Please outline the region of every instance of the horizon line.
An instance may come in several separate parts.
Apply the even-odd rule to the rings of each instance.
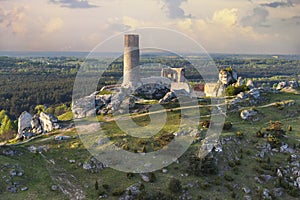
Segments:
[[[87,54],[87,55],[91,53],[108,54],[123,54],[123,52],[111,51],[104,52],[100,52],[78,51],[44,51],[30,50],[26,51],[20,50],[0,50],[0,56],[6,56],[8,55],[3,55],[3,53],[20,54],[30,54],[39,53],[43,54],[52,53],[68,53],[66,54],[74,53]],[[278,56],[300,56],[300,54],[294,53],[252,53],[254,52],[249,53],[245,53],[231,52],[233,53],[228,52],[205,52],[201,53],[195,52],[181,52],[179,53],[186,54],[205,54],[207,53],[208,55],[212,54],[213,55],[259,55]],[[150,53],[155,53],[159,54],[159,52],[147,52]]]

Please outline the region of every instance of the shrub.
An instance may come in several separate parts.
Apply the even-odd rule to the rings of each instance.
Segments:
[[[152,172],[150,172],[149,175],[149,180],[150,182],[154,182],[156,179],[156,177],[154,173]]]
[[[109,190],[109,185],[107,184],[103,184],[102,186],[105,190]]]
[[[130,179],[135,175],[132,173],[127,173],[126,175],[128,179]]]
[[[1,117],[3,118],[1,122],[0,120],[0,141],[3,140],[3,141],[11,139],[15,136],[15,128],[16,128],[14,124],[8,116],[8,115],[5,114]]]
[[[223,130],[230,130],[232,127],[232,123],[230,121],[226,121],[228,122],[225,122],[223,126]]]
[[[98,190],[99,188],[98,181],[96,179],[95,184],[95,190]]]
[[[54,111],[54,115],[57,116],[61,115],[65,113],[71,109],[64,104],[61,105],[56,107]]]
[[[112,195],[115,196],[122,196],[120,195],[124,194],[125,190],[120,188],[117,188],[113,190]]]
[[[205,120],[201,122],[201,126],[204,128],[209,128],[211,122],[209,120]]]
[[[224,178],[225,180],[230,182],[234,180],[232,176],[228,173],[225,173]]]
[[[256,136],[259,137],[264,137],[264,132],[263,134],[261,130],[260,130],[256,132]]]
[[[199,176],[203,174],[216,174],[218,171],[218,169],[215,162],[214,162],[213,158],[209,158],[201,159],[195,156],[189,158],[188,169],[187,167],[188,172],[195,175],[195,176]]]
[[[267,137],[267,141],[272,145],[270,146],[274,147],[280,143],[278,138],[275,137],[271,135],[270,135]]]
[[[45,112],[46,110],[45,106],[43,105],[38,105],[34,108],[35,112],[35,113],[40,114],[41,112]]]
[[[172,178],[169,183],[168,188],[172,193],[177,193],[181,191],[182,189],[181,183],[180,180],[176,179],[177,178]]]
[[[239,94],[240,92],[244,92],[249,90],[249,87],[245,85],[240,85],[242,86],[236,86],[238,87],[232,86],[228,86],[225,90],[225,94],[228,96],[233,96]]]
[[[236,136],[241,139],[241,137],[242,139],[244,135],[243,132],[239,131],[237,133],[236,131]]]

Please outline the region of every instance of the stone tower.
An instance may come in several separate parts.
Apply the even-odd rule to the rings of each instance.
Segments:
[[[139,35],[129,34],[128,34],[124,36],[124,59],[123,78],[123,87],[136,87],[140,80],[139,75]]]

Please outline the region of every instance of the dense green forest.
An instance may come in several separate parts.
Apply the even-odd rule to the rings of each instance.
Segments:
[[[84,60],[83,58],[69,57],[43,57],[39,58],[5,57],[0,57],[0,110],[6,110],[11,119],[16,119],[21,112],[25,111],[33,112],[35,107],[41,104],[47,107],[52,107],[64,104],[69,107],[71,102],[73,86],[77,72]],[[258,58],[246,58],[239,56],[233,57],[219,56],[214,58],[215,63],[221,68],[231,66],[238,72],[239,76],[247,78],[253,78],[258,81],[261,80],[267,80],[277,81],[286,77],[291,77],[299,73],[300,65],[300,60],[294,59]],[[188,61],[181,58],[151,56],[141,57],[141,65],[145,65],[146,70],[145,74],[153,75],[153,71],[158,70],[154,67],[159,63],[163,66],[176,67],[182,67],[186,68],[186,78],[190,81],[199,81],[201,78],[200,74],[192,66]],[[114,84],[122,77],[123,71],[123,67],[122,56],[111,63],[99,81],[98,89],[107,84]],[[93,74],[93,69],[92,67],[90,73]],[[97,62],[96,58],[94,61]]]
[[[70,103],[71,99],[73,83],[78,69],[80,65],[79,60],[70,58],[54,58],[40,59],[22,58],[0,57],[0,110],[5,109],[14,119],[22,112],[26,110],[31,112],[37,104],[55,105],[65,103]]]

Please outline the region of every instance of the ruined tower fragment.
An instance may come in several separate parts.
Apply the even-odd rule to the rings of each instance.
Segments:
[[[139,74],[139,53],[140,55],[139,48],[139,35],[129,34],[128,34],[124,36],[124,58],[123,79],[123,87],[136,87],[139,82],[140,79]]]

